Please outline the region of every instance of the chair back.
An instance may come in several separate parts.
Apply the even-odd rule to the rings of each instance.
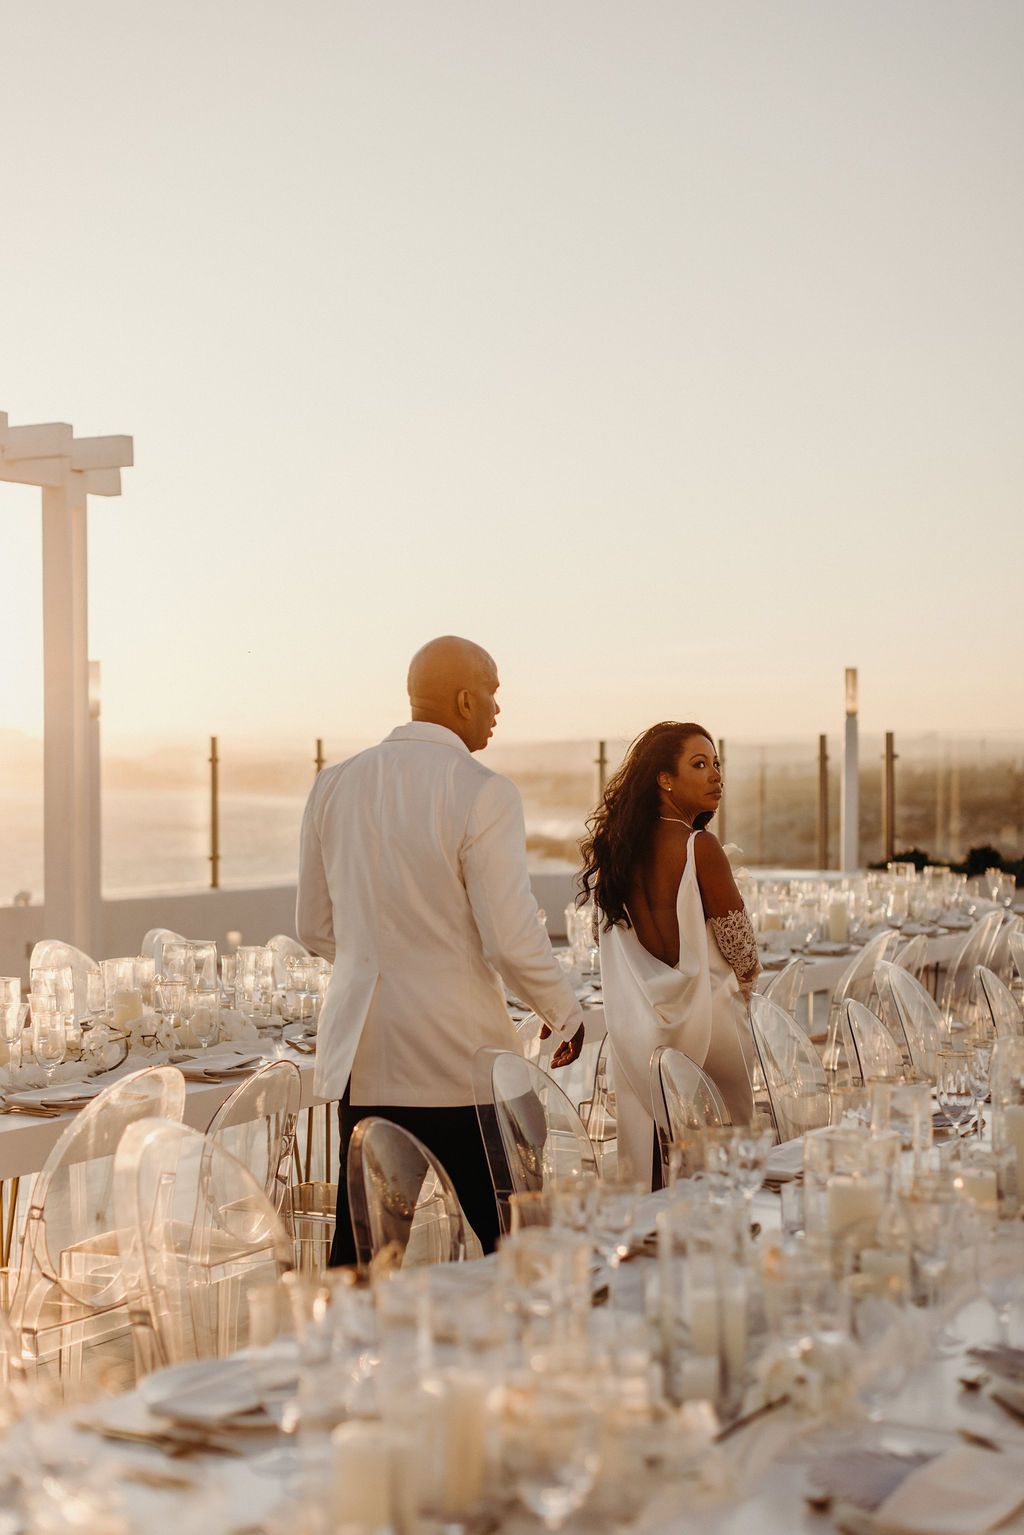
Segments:
[[[249,1292],[277,1279],[291,1265],[291,1242],[280,1218],[247,1168],[203,1133],[165,1119],[147,1118],[128,1126],[115,1155],[114,1179],[118,1234],[125,1273],[138,1275],[142,1298],[131,1318],[136,1331],[147,1330],[156,1347],[151,1351],[157,1362],[168,1364],[194,1358],[222,1357],[249,1343]]]
[[[891,961],[918,979],[926,964],[928,947],[928,937],[924,934],[918,934],[902,942],[892,955]]]
[[[474,1056],[474,1089],[479,1123],[493,1183],[502,1231],[509,1231],[508,1195],[513,1192],[540,1191],[547,1177],[586,1173],[597,1176],[598,1163],[595,1149],[576,1109],[556,1082],[537,1065],[511,1052],[483,1049]]]
[[[36,1178],[29,1203],[13,1310],[19,1325],[29,1329],[34,1323],[28,1312],[51,1286],[68,1306],[109,1309],[131,1292],[132,1280],[119,1258],[115,1201],[115,1159],[122,1137],[134,1122],[158,1114],[167,1120],[182,1120],[185,1100],[185,1080],[177,1067],[161,1066],[138,1071],[109,1085],[78,1113],[52,1148]]]
[[[968,1021],[972,1012],[975,967],[988,964],[990,954],[996,942],[1004,915],[1001,907],[982,916],[966,934],[947,967],[940,1005],[943,1016],[948,1025],[957,1015]]]
[[[782,970],[768,978],[761,989],[761,994],[769,998],[793,1017],[800,996],[806,961],[803,957],[797,956],[788,961]]]
[[[686,1139],[693,1131],[709,1126],[723,1126],[731,1122],[728,1110],[716,1085],[699,1066],[681,1051],[662,1046],[653,1051],[650,1067],[650,1090],[663,1173],[663,1182],[667,1184],[670,1158],[669,1150],[672,1142]]]
[[[1012,936],[1024,933],[1024,915],[1015,915],[1005,921],[998,932],[986,966],[991,970],[1006,984],[1012,986],[1014,979],[1015,961],[1014,963]]]
[[[755,994],[751,999],[750,1014],[754,1042],[768,1092],[771,1114],[780,1141],[790,1140],[829,1123],[830,1103],[824,1068],[808,1038],[791,1017],[769,998]]]
[[[843,1001],[850,997],[869,1005],[874,992],[874,971],[879,962],[886,958],[898,938],[894,929],[875,935],[852,960],[837,982],[832,994],[830,1012],[836,1012]]]
[[[467,1225],[449,1174],[426,1146],[407,1130],[384,1118],[369,1117],[358,1122],[350,1142],[347,1169],[349,1203],[358,1264],[365,1269],[382,1250],[391,1248],[398,1266],[405,1267],[465,1260],[467,1248]]]
[[[56,939],[44,939],[34,944],[29,961],[30,978],[35,971],[45,968],[69,967],[71,971],[75,1019],[88,1018],[92,1013],[102,1011],[103,1005],[102,973],[98,963],[79,949]]]
[[[1010,990],[990,968],[980,965],[975,968],[975,977],[978,998],[984,1004],[997,1038],[1019,1036],[1024,1035],[1024,1016],[1016,998]]]
[[[893,1034],[901,1033],[906,1044],[908,1057],[916,1075],[924,1080],[935,1081],[936,1052],[948,1042],[948,1030],[938,1005],[924,986],[906,971],[891,962],[884,961],[877,967],[876,978],[882,1011]]]
[[[904,1077],[904,1063],[902,1051],[890,1033],[882,1019],[864,1005],[848,998],[843,1006],[859,1075],[862,1083],[872,1079],[896,1082]]]
[[[290,1180],[290,1164],[301,1095],[301,1075],[295,1063],[287,1060],[270,1061],[235,1088],[214,1115],[206,1133],[248,1168],[270,1202],[281,1211]]]
[[[1024,987],[1024,931],[1013,929],[1008,935],[1007,942],[1011,959],[1016,972],[1016,978],[1019,985]]]

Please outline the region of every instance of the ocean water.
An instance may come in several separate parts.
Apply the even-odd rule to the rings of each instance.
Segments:
[[[209,884],[209,797],[199,790],[137,789],[108,790],[102,798],[103,892],[107,897],[192,889]],[[292,883],[297,876],[299,835],[305,795],[220,793],[220,885],[237,888]],[[0,788],[0,906],[12,904],[16,892],[29,891],[34,905],[41,901],[43,890],[43,816],[41,795]],[[558,857],[559,845],[571,852],[572,841],[580,835],[581,821],[568,808],[563,815],[528,814],[528,842],[532,869],[573,869],[572,857]]]

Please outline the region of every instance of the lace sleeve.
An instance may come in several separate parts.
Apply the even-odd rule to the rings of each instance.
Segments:
[[[755,933],[745,909],[730,911],[724,916],[710,918],[711,926],[721,954],[736,974],[742,990],[748,991],[760,970]]]

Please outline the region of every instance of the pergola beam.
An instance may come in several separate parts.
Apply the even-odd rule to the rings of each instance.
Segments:
[[[87,592],[87,495],[117,496],[121,490],[120,470],[133,464],[133,440],[128,436],[74,437],[73,428],[63,422],[11,427],[6,413],[0,412],[0,481],[34,485],[42,489],[43,515],[44,727],[44,871],[46,920],[49,934],[92,953],[98,902],[100,857],[98,817],[95,813],[98,767],[90,709]]]

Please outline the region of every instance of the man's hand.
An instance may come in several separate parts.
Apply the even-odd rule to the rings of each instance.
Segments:
[[[559,1068],[571,1064],[580,1054],[584,1040],[585,1027],[581,1024],[572,1039],[563,1041],[552,1056],[551,1068]],[[543,1031],[541,1037],[545,1037]]]

